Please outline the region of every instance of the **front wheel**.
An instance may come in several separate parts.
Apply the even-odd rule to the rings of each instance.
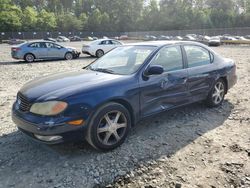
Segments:
[[[127,109],[122,105],[118,103],[108,103],[108,104],[101,106],[96,112],[93,116],[90,122],[86,138],[89,143],[95,148],[99,150],[106,151],[111,150],[119,146],[123,143],[126,138],[128,133],[131,126],[131,118],[129,113]]]
[[[71,52],[67,52],[65,55],[65,59],[68,60],[72,60],[73,58],[73,54]]]
[[[218,79],[220,80],[217,80],[209,94],[206,100],[207,105],[210,107],[215,107],[221,105],[224,99],[224,98],[226,91],[226,87],[225,83],[222,79]]]

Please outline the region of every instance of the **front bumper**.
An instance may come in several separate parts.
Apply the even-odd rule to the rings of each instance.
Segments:
[[[86,51],[82,51],[83,54],[92,55],[90,52]]]
[[[75,51],[73,51],[73,56],[74,58],[78,58],[80,56],[81,52]]]
[[[56,144],[60,143],[73,141],[82,140],[84,139],[85,129],[86,129],[85,125],[79,126],[74,126],[66,124],[57,124],[51,125],[37,124],[30,122],[27,121],[21,117],[14,111],[12,111],[12,118],[13,122],[17,125],[18,129],[30,137],[36,140],[37,141],[48,144]],[[46,141],[39,139],[38,139],[36,135],[41,136],[57,136],[61,138],[56,140],[50,141]]]

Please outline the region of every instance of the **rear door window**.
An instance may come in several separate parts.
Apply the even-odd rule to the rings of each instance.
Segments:
[[[33,43],[29,45],[29,47],[34,48],[40,48],[40,43]]]
[[[209,51],[202,47],[193,45],[185,45],[184,48],[187,56],[188,66],[190,68],[205,65],[211,64],[211,56]]]
[[[42,42],[40,44],[40,48],[47,48],[46,43]]]
[[[109,44],[109,41],[107,40],[105,40],[101,42],[100,45],[105,45]]]

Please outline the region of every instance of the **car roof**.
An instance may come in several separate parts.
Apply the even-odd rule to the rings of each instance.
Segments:
[[[49,42],[54,43],[56,42],[45,40],[34,40],[32,41],[31,41],[26,42],[30,44],[31,43],[44,42]]]
[[[93,41],[99,42],[109,40],[116,40],[114,39],[107,38],[103,39],[99,39]]]
[[[203,46],[204,45],[198,42],[189,41],[185,41],[171,40],[170,40],[168,41],[150,41],[144,42],[130,43],[124,44],[127,45],[133,45],[148,46],[152,46],[159,47],[167,45],[182,44],[191,44]]]
[[[105,38],[107,39],[99,39],[91,41],[90,45],[97,45],[95,44],[99,43],[103,41],[110,40],[119,41],[115,39]]]

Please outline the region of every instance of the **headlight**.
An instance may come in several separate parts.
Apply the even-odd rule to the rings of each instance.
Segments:
[[[30,112],[35,113],[33,114],[46,115],[56,115],[60,113],[66,109],[68,105],[67,104],[67,103],[59,101],[47,101],[49,102],[35,103],[31,106]]]

